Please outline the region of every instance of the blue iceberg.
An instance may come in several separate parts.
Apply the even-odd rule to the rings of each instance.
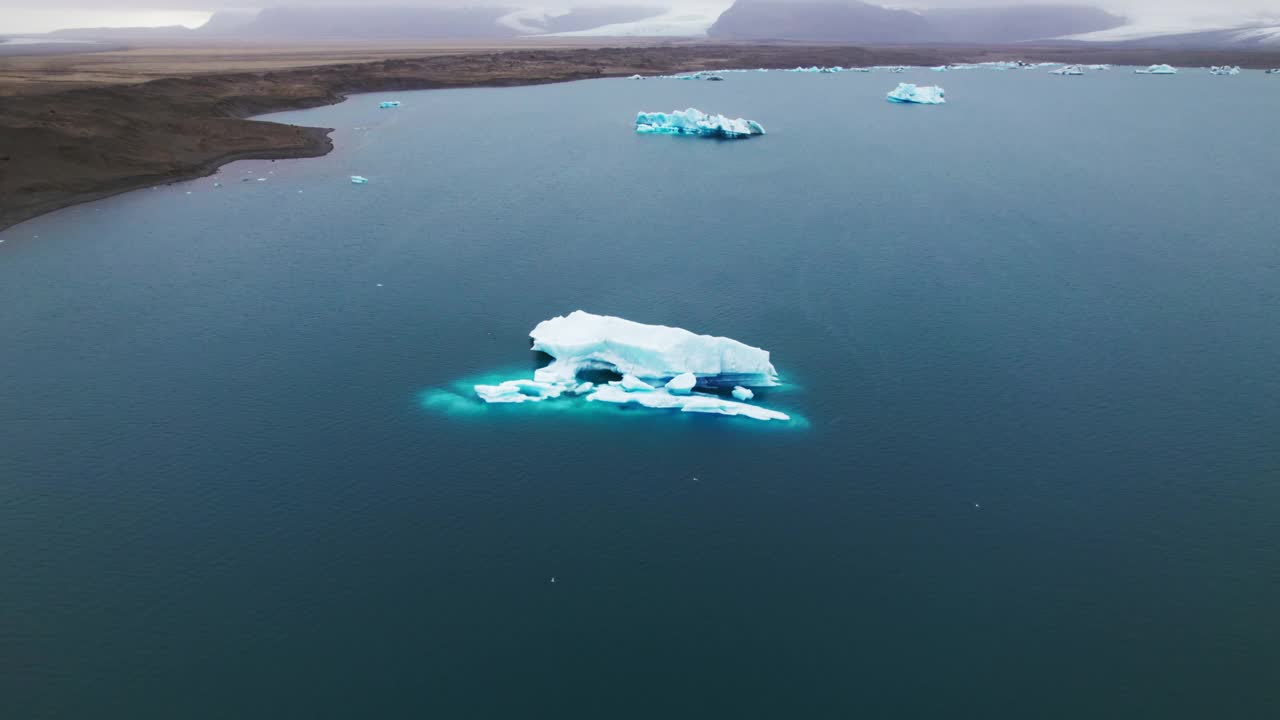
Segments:
[[[670,113],[638,113],[635,126],[635,132],[647,134],[682,135],[736,139],[765,134],[765,130],[758,122],[741,118],[731,119],[721,115],[708,115],[692,107],[683,111],[674,111]]]
[[[549,354],[554,361],[535,372],[533,378],[513,379],[494,384],[475,384],[474,393],[487,404],[537,403],[575,396],[586,402],[748,417],[760,420],[791,420],[786,414],[744,402],[755,396],[748,386],[771,387],[780,383],[767,351],[728,338],[696,334],[680,328],[639,323],[616,317],[596,315],[581,310],[539,323],[530,334],[533,350]],[[600,371],[618,373],[622,379],[599,385],[580,381],[579,373]],[[716,393],[695,391],[696,387],[732,389],[733,400]]]
[[[887,101],[897,103],[934,104],[945,104],[944,90],[937,86],[919,86],[909,83],[899,83],[898,87],[887,94]]]
[[[384,101],[379,104],[379,109],[388,109],[397,108],[401,106],[401,101]]]
[[[362,176],[354,175],[350,177],[351,184],[366,184],[370,181]]]

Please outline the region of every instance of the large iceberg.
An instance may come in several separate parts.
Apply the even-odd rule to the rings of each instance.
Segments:
[[[582,396],[585,401],[747,417],[762,420],[790,420],[786,414],[744,402],[755,396],[748,388],[778,386],[778,376],[767,351],[724,337],[699,335],[680,328],[644,324],[611,316],[594,315],[580,310],[539,323],[531,332],[532,349],[552,355],[552,363],[535,371],[533,378],[513,379],[494,384],[475,384],[474,393],[486,403],[520,403],[550,401],[565,396]],[[606,371],[621,375],[621,379],[599,385],[579,380],[580,372]],[[719,394],[731,388],[736,401]]]
[[[722,115],[709,115],[693,108],[682,111],[647,113],[642,111],[637,115],[635,129],[637,133],[677,135],[688,135],[734,139],[766,134],[764,128],[756,121],[739,118],[730,119]]]
[[[919,86],[909,83],[899,83],[898,87],[887,94],[888,101],[898,103],[935,104],[945,104],[945,94],[943,89],[937,86]]]
[[[580,371],[606,370],[644,380],[665,382],[686,373],[692,373],[700,384],[730,387],[737,385],[766,387],[778,385],[777,373],[766,351],[729,338],[695,334],[680,328],[640,323],[616,317],[597,315],[579,310],[565,316],[559,316],[539,323],[530,334],[533,350],[542,351],[556,359],[535,373],[535,379],[542,382],[563,382],[574,378]]]
[[[1167,64],[1156,64],[1148,67],[1135,69],[1135,74],[1145,74],[1170,75],[1177,74],[1177,69]]]

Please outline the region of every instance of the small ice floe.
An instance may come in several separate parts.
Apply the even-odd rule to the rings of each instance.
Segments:
[[[887,94],[887,101],[895,103],[930,104],[945,104],[945,91],[939,86],[919,86],[909,83],[899,83],[898,87]]]
[[[349,177],[352,184],[366,184],[370,181],[368,179],[362,176],[354,175]]]
[[[1210,68],[1210,74],[1217,76],[1228,76],[1239,75],[1242,69],[1238,66],[1214,66]]]
[[[645,134],[688,135],[726,139],[737,139],[766,134],[764,128],[758,122],[741,118],[731,119],[721,115],[709,115],[693,107],[682,111],[677,110],[670,113],[657,112],[653,113],[641,112],[636,115],[635,132]]]
[[[400,101],[383,101],[379,103],[379,109],[389,109],[398,108],[402,105]]]
[[[185,194],[188,195],[192,195],[192,191],[186,191]]]
[[[931,71],[940,72],[944,72],[950,70],[949,66],[945,65],[941,65],[939,66],[935,66],[930,68]]]
[[[268,178],[264,177],[260,177],[255,180],[258,182],[266,182]]]
[[[736,399],[740,401],[746,401],[754,398],[754,392],[750,389],[739,386],[735,386],[731,392],[731,395]]]
[[[646,79],[644,75],[639,74],[635,74],[631,76],[627,79],[634,80],[642,80]]]
[[[222,184],[219,182],[214,182],[213,185],[214,188],[218,188],[222,187]]]
[[[1265,71],[1265,74],[1280,74],[1280,68],[1272,68],[1274,69],[1269,69]]]
[[[551,584],[556,582],[556,577],[552,576],[550,579]]]
[[[692,373],[686,372],[676,376],[666,383],[665,387],[668,392],[678,395],[686,395],[691,393],[697,383],[697,377]]]
[[[1083,68],[1079,65],[1069,65],[1050,71],[1050,74],[1064,76],[1078,76],[1084,74]]]
[[[1134,70],[1135,74],[1164,75],[1173,75],[1178,73],[1177,69],[1167,64],[1155,64],[1144,68],[1138,68]]]

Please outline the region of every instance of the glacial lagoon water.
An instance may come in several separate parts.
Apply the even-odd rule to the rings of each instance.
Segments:
[[[1064,79],[1040,71],[819,75],[739,73],[722,83],[608,80],[529,88],[434,91],[369,97],[272,119],[335,127],[336,152],[315,160],[233,163],[217,177],[139,192],[53,214],[0,233],[0,711],[4,717],[150,718],[1267,717],[1280,705],[1280,287],[1280,81],[1263,75],[1144,77],[1119,69]],[[579,308],[732,337],[770,350],[787,386],[759,393],[761,403],[804,418],[803,426],[606,408],[496,407],[430,401],[458,382],[516,377],[536,367],[526,334],[538,321]],[[735,143],[633,134],[634,113],[689,108],[761,121],[769,135]],[[898,81],[942,84],[949,104],[924,108],[884,102]]]

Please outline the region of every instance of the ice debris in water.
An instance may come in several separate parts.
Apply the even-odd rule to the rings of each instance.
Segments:
[[[1177,74],[1177,69],[1167,64],[1156,64],[1145,68],[1139,68],[1134,71],[1137,74],[1146,74],[1169,75]]]
[[[1083,68],[1079,65],[1069,65],[1050,71],[1050,74],[1066,76],[1078,76],[1084,74]]]
[[[1237,66],[1214,66],[1210,68],[1210,74],[1220,76],[1224,76],[1239,75],[1241,72],[1241,68]]]
[[[758,122],[741,118],[731,119],[721,115],[709,115],[692,107],[682,111],[674,111],[670,113],[657,112],[653,113],[641,112],[637,114],[635,129],[636,133],[678,135],[688,135],[734,139],[765,134],[765,130]]]
[[[379,109],[388,109],[397,108],[401,106],[401,101],[384,101],[379,103]]]
[[[935,104],[945,104],[944,90],[937,86],[919,86],[909,83],[899,83],[898,87],[887,94],[888,101],[898,103]]]
[[[532,349],[552,356],[552,363],[534,372],[534,378],[506,380],[496,385],[474,385],[476,395],[487,403],[525,403],[557,399],[566,394],[585,397],[585,401],[746,417],[762,420],[790,420],[786,414],[743,402],[755,395],[746,386],[769,387],[778,385],[777,373],[766,351],[728,338],[694,334],[681,328],[643,324],[616,317],[597,315],[580,310],[541,322],[531,331]],[[598,385],[578,380],[579,372],[608,371],[621,375],[621,379]],[[712,392],[694,392],[699,385],[709,389],[733,388],[734,401]]]
[[[368,179],[362,176],[354,175],[350,177],[351,183],[356,184],[366,184],[370,181]]]

